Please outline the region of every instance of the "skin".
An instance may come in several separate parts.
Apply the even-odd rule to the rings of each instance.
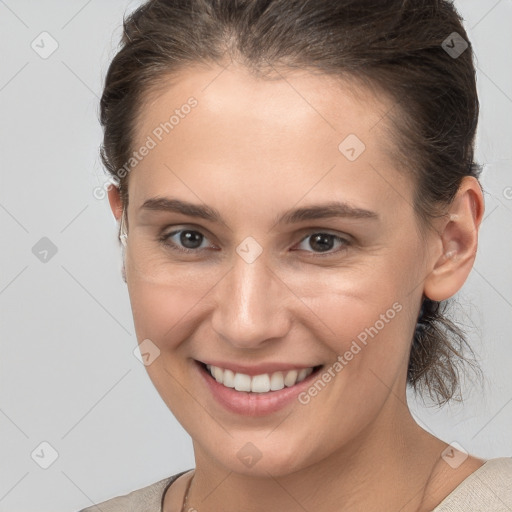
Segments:
[[[192,95],[199,103],[129,174],[128,238],[125,257],[126,277],[138,340],[151,339],[161,353],[146,369],[161,397],[193,439],[196,467],[187,505],[200,511],[409,511],[430,510],[485,461],[470,456],[455,470],[440,457],[447,444],[420,427],[412,417],[406,402],[406,376],[409,348],[423,294],[437,301],[449,298],[461,288],[475,261],[478,228],[483,214],[483,197],[476,179],[465,178],[447,214],[422,236],[412,204],[414,183],[388,156],[392,142],[386,139],[383,127],[392,102],[360,89],[356,97],[344,83],[303,71],[277,75],[273,81],[256,78],[239,65],[195,67],[184,70],[146,104],[139,119],[134,147],[140,147],[153,130]],[[214,359],[244,363],[290,362],[300,366],[331,365],[363,330],[374,324],[396,302],[402,308],[320,393],[304,406],[297,401],[282,410],[262,417],[242,417],[218,406],[199,380],[192,360]],[[283,225],[273,222],[283,211],[334,200],[377,213],[374,219],[325,218]],[[214,207],[223,216],[224,224],[170,212],[141,211],[142,203],[159,195]],[[197,255],[185,255],[160,246],[157,237],[178,229],[198,230],[205,237]],[[193,473],[185,474],[170,488],[164,503],[165,512],[180,511],[185,489]],[[349,161],[337,148],[348,134],[356,134],[367,148],[355,161]],[[234,250],[249,235],[259,243],[263,253],[249,264]],[[333,240],[327,256],[306,236],[321,232],[349,238],[349,246]],[[248,441],[257,447],[262,457],[252,468],[242,464],[236,454]],[[109,199],[114,216],[119,220],[123,209],[117,188],[110,188]],[[179,245],[179,234],[171,239]]]

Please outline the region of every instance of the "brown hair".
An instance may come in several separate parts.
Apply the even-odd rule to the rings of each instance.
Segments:
[[[118,183],[124,209],[128,204],[128,176],[118,173],[130,159],[138,118],[148,97],[183,67],[198,63],[223,63],[228,57],[263,77],[277,66],[283,69],[301,68],[341,77],[384,94],[393,101],[393,108],[385,115],[393,127],[393,155],[399,169],[412,174],[416,183],[414,207],[423,226],[442,213],[453,199],[464,176],[479,177],[480,167],[474,161],[474,142],[479,110],[472,48],[459,15],[451,2],[443,0],[231,0],[149,0],[124,19],[121,47],[110,64],[101,101],[101,123],[105,131],[100,154],[107,171]],[[465,361],[463,351],[470,348],[461,329],[443,313],[447,305],[424,298],[411,346],[407,381],[416,390],[427,390],[431,398],[442,404],[455,397],[459,389],[458,366]]]

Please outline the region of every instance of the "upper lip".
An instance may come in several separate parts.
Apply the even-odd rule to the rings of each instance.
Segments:
[[[216,360],[200,360],[199,362],[204,364],[218,367],[224,369],[228,369],[236,373],[245,374],[251,376],[263,374],[271,374],[278,371],[284,371],[299,370],[319,366],[314,364],[300,364],[272,362],[258,364],[256,365],[247,365],[234,362],[228,362]]]

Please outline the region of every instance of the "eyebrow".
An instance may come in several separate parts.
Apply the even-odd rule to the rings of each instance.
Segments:
[[[332,201],[323,204],[311,205],[306,207],[289,210],[278,216],[274,221],[274,225],[279,224],[291,224],[309,220],[332,218],[339,217],[357,219],[377,219],[378,215],[376,212],[352,206],[346,203],[337,201]],[[226,224],[219,212],[215,209],[208,206],[191,203],[173,198],[161,197],[155,197],[146,200],[140,208],[141,210],[173,212],[210,221],[216,223],[221,223]]]

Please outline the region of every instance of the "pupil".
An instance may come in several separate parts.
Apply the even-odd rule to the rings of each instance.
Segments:
[[[193,249],[198,247],[201,245],[201,241],[202,236],[200,233],[191,231],[183,231],[180,236],[180,241],[186,248]]]
[[[317,249],[321,251],[326,251],[333,248],[332,247],[333,235],[327,234],[317,234],[312,236],[310,244],[312,248]]]

